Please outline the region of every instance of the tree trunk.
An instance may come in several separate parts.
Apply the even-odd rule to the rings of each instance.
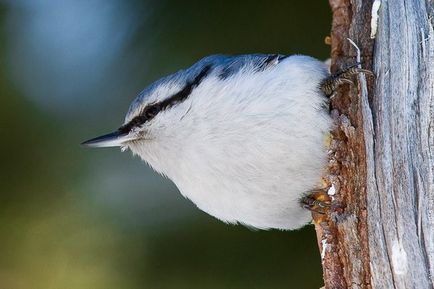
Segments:
[[[347,39],[355,42],[361,51],[362,66],[373,71],[376,77],[357,76],[354,86],[344,85],[339,88],[331,104],[337,124],[332,136],[328,182],[334,187],[328,192],[337,191],[332,197],[338,205],[325,215],[314,215],[323,265],[325,289],[344,288],[434,288],[434,77],[434,57],[433,2],[426,0],[382,0],[378,13],[378,28],[374,39],[369,38],[376,21],[371,22],[373,1],[353,0],[329,0],[333,14],[331,41],[332,72],[355,64],[357,51]]]

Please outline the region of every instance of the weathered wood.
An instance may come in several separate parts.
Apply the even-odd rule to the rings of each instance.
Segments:
[[[374,54],[374,70],[377,76],[374,99],[370,108],[366,106],[366,118],[372,118],[372,129],[367,129],[364,138],[368,140],[366,150],[369,154],[368,163],[368,213],[369,243],[371,259],[372,283],[377,288],[433,288],[434,258],[434,184],[434,136],[433,132],[434,116],[434,38],[432,18],[432,2],[414,0],[412,1],[384,1],[380,9],[380,19]]]
[[[332,72],[355,63],[355,50],[346,38],[350,38],[360,47],[363,67],[374,70],[376,81],[359,76],[356,87],[342,86],[332,100],[332,106],[337,123],[330,151],[329,183],[333,184],[336,193],[333,197],[341,206],[332,210],[325,216],[313,216],[320,223],[316,226],[323,259],[325,288],[434,288],[432,277],[434,273],[434,56],[433,1],[412,0],[382,1],[379,11],[379,20],[375,43],[370,38],[372,1],[354,0],[330,0],[333,16],[331,39],[332,57]]]

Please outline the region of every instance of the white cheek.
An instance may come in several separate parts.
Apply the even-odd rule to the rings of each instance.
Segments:
[[[176,154],[173,154],[173,148],[169,147],[172,145],[168,142],[164,142],[164,139],[159,139],[155,137],[151,139],[146,139],[129,144],[128,147],[135,156],[138,156],[156,171],[161,174],[167,176],[169,172],[176,168],[176,165],[174,165],[174,160],[176,160]]]

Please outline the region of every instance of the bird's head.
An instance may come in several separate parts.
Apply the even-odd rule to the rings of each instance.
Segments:
[[[120,147],[123,149],[131,148],[134,152],[136,147],[158,141],[160,138],[172,133],[174,128],[178,127],[183,118],[191,110],[193,92],[212,72],[214,66],[221,62],[222,56],[216,56],[218,55],[205,58],[186,70],[181,70],[173,74],[163,78],[153,83],[142,91],[131,104],[126,116],[123,124],[114,132],[97,137],[84,142],[82,144],[89,147]]]
[[[169,152],[178,153],[185,141],[195,132],[202,131],[201,138],[211,137],[218,129],[215,116],[224,113],[227,120],[231,106],[236,106],[238,103],[235,98],[231,100],[226,99],[227,87],[240,85],[242,78],[248,78],[251,73],[255,74],[274,65],[286,56],[278,55],[264,55],[258,54],[234,56],[213,55],[202,59],[189,68],[160,79],[143,90],[131,104],[123,124],[114,132],[86,141],[82,144],[89,147],[110,147],[117,146],[123,149],[129,149],[134,153],[138,154],[144,159],[153,163],[151,158],[165,159],[162,155]],[[196,146],[199,140],[194,140]]]

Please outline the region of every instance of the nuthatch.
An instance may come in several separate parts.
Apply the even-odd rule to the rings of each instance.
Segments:
[[[140,93],[130,106],[123,125],[112,133],[82,143],[92,147],[106,147],[117,146],[127,149],[138,155],[157,171],[171,179],[183,194],[204,211],[227,223],[238,223],[261,229],[275,228],[280,229],[296,229],[308,223],[311,219],[310,212],[299,204],[303,195],[318,188],[327,163],[327,148],[324,141],[332,126],[327,97],[339,83],[343,82],[343,78],[330,75],[324,63],[308,56],[252,54],[236,56],[213,55],[202,59],[192,66],[156,81]]]

